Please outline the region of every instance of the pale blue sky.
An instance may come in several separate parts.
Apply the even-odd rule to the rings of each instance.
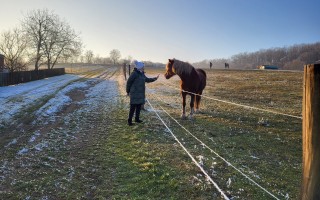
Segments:
[[[86,50],[90,50],[103,57],[108,57],[111,49],[118,49],[123,57],[131,56],[135,59],[166,63],[168,58],[176,58],[184,61],[193,62],[201,61],[205,59],[228,58],[235,54],[255,51],[268,48],[290,46],[296,44],[320,42],[320,0],[181,0],[9,0],[5,1],[0,0],[1,5],[0,16],[1,20],[0,27],[0,32],[13,28],[18,25],[26,12],[33,9],[47,8],[66,20],[76,31],[80,33]]]

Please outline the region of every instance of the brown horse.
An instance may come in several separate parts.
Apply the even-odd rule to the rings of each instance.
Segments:
[[[206,74],[204,70],[200,69],[196,69],[191,65],[189,63],[185,62],[175,59],[169,59],[169,61],[166,66],[166,69],[165,78],[168,79],[175,75],[179,76],[181,80],[181,84],[180,85],[183,102],[182,103],[183,105],[182,116],[181,116],[184,120],[186,117],[185,111],[186,101],[186,96],[188,93],[191,97],[190,105],[191,109],[190,114],[190,118],[192,118],[193,114],[198,111],[202,93],[206,85]],[[195,106],[195,111],[194,109]]]

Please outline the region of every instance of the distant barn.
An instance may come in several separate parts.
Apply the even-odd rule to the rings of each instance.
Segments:
[[[268,65],[261,65],[256,68],[263,70],[267,69],[276,70],[280,68],[278,66]]]

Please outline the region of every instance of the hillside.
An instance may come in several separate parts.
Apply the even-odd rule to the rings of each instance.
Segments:
[[[303,66],[306,64],[311,64],[315,63],[320,62],[320,42],[312,44],[303,44],[295,45],[287,47],[282,47],[276,48],[264,49],[254,52],[249,53],[247,52],[241,53],[234,55],[227,59],[219,59],[205,60],[194,64],[194,66],[202,68],[209,68],[209,62],[213,62],[213,68],[224,68],[224,63],[229,63],[231,69],[256,69],[260,65],[273,65],[277,66],[281,69],[286,70],[303,70]]]

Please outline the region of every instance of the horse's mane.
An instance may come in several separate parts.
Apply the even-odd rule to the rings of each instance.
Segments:
[[[186,62],[181,61],[176,59],[174,59],[173,68],[174,72],[179,75],[186,74],[191,74],[191,73],[194,68],[192,65]]]

